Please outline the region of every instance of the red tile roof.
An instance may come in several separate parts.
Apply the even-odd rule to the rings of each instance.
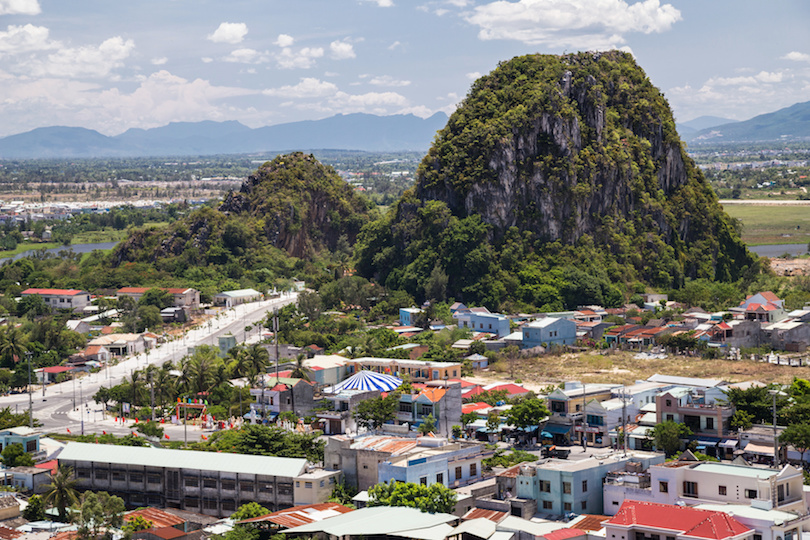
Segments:
[[[633,526],[637,525],[649,528],[664,529],[668,531],[680,531],[682,535],[711,540],[722,540],[753,531],[724,512],[703,510],[687,507],[639,501],[625,500],[617,514],[604,524],[608,525]]]
[[[492,391],[497,391],[506,390],[509,395],[524,394],[530,392],[526,388],[512,383],[507,383],[503,384],[493,385],[488,385],[485,390]]]
[[[563,540],[580,536],[584,536],[588,533],[582,530],[574,528],[563,528],[552,532],[541,535],[548,540]]]
[[[336,514],[344,514],[352,511],[352,509],[337,503],[322,503],[316,504],[298,506],[254,518],[247,519],[237,523],[271,522],[283,528],[291,528],[315,522],[332,516]]]
[[[87,294],[86,291],[71,289],[59,289],[37,288],[31,288],[24,290],[21,294],[53,295],[70,296],[74,296],[80,294]]]
[[[462,404],[462,414],[464,414],[491,407],[488,403],[481,402]]]
[[[164,540],[173,540],[182,536],[186,536],[186,533],[177,529],[173,527],[163,527],[161,528],[157,528],[149,529],[148,532]]]
[[[507,512],[504,512],[479,508],[473,508],[466,513],[461,519],[467,520],[483,518],[494,522],[499,523],[509,515]]]
[[[56,459],[44,462],[35,464],[34,467],[42,469],[47,469],[51,471],[51,474],[56,474],[58,465],[58,461]]]
[[[5,526],[0,525],[0,540],[13,540],[19,537],[24,535],[25,533],[16,530]]]
[[[603,528],[603,522],[609,520],[611,516],[597,515],[592,515],[584,514],[580,520],[575,523],[577,529],[588,531],[597,531]]]
[[[54,373],[56,374],[74,370],[74,367],[68,366],[50,366],[48,367],[42,368],[44,373]]]

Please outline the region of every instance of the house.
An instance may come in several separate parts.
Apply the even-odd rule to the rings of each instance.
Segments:
[[[64,375],[66,378],[68,373],[75,369],[73,366],[48,366],[50,367],[39,368],[34,370],[36,374],[37,382],[41,384],[48,384],[57,382],[59,375]]]
[[[200,302],[200,292],[192,288],[172,288],[150,287],[125,287],[118,290],[116,295],[119,299],[125,296],[131,297],[137,302],[149,289],[156,288],[167,292],[172,295],[174,307],[185,307],[193,309],[199,308]]]
[[[665,459],[664,454],[637,451],[625,453],[615,453],[609,456],[589,457],[584,459],[570,460],[552,458],[532,464],[520,466],[516,487],[517,498],[536,500],[538,512],[555,516],[563,516],[573,512],[580,514],[586,513],[597,514],[603,511],[603,483],[608,473],[630,469],[643,470],[654,464],[664,463]]]
[[[728,435],[730,428],[730,420],[734,412],[733,406],[723,404],[707,396],[705,391],[687,387],[677,387],[671,390],[664,392],[656,397],[656,408],[657,422],[672,421],[684,424],[691,429],[694,435],[699,438],[703,436],[717,439],[714,444],[718,443],[723,437]]]
[[[70,320],[65,323],[67,328],[72,331],[82,334],[89,333],[91,329],[89,324],[82,320]]]
[[[380,396],[380,390],[374,390],[342,389],[339,393],[327,396],[327,401],[332,403],[332,410],[322,411],[317,412],[317,416],[320,420],[324,434],[328,435],[341,434],[351,432],[357,433],[357,426],[353,414],[356,407],[363,401]]]
[[[763,342],[769,342],[772,348],[779,350],[789,350],[799,352],[804,351],[808,343],[810,343],[810,325],[801,321],[789,319],[786,319],[762,326]]]
[[[461,364],[457,362],[441,362],[383,358],[363,357],[355,359],[345,359],[349,375],[366,370],[393,375],[401,378],[407,376],[411,382],[424,382],[442,380],[459,377],[461,373]]]
[[[546,438],[552,439],[554,444],[566,445],[577,439],[582,437],[582,428],[578,433],[573,430],[575,425],[582,426],[588,438],[595,441],[597,431],[603,431],[597,425],[588,430],[589,426],[583,426],[583,422],[587,420],[583,413],[584,408],[588,402],[594,400],[599,402],[611,399],[613,390],[622,385],[608,384],[584,384],[569,380],[562,389],[557,388],[547,396],[548,406],[551,415],[541,434]]]
[[[450,437],[452,425],[460,424],[462,400],[461,393],[461,385],[456,382],[433,381],[424,385],[416,384],[412,393],[403,392],[400,396],[395,422],[401,425],[406,424],[411,427],[417,427],[422,424],[427,416],[433,416],[435,420],[435,431],[442,434],[446,437]]]
[[[394,479],[399,481],[432,484],[437,482],[449,487],[455,487],[475,483],[483,478],[482,460],[493,455],[494,451],[479,443],[463,441],[451,442],[441,437],[400,437],[384,435],[365,435],[351,438],[341,434],[327,438],[324,457],[324,465],[328,470],[343,471],[346,483],[363,491],[378,483]]]
[[[245,303],[261,300],[263,294],[253,289],[239,289],[241,290],[224,291],[214,296],[214,301],[215,305],[220,305],[229,308]]]
[[[407,308],[399,308],[399,315],[400,325],[405,327],[418,326],[414,323],[416,315],[417,316],[424,313],[424,310],[420,308],[411,307]]]
[[[322,503],[329,500],[336,485],[340,484],[342,479],[343,474],[341,471],[317,469],[305,472],[296,477],[294,485],[294,503],[296,506]]]
[[[488,359],[486,356],[476,353],[464,358],[469,361],[472,369],[476,370],[485,369],[488,365]]]
[[[565,318],[551,317],[546,317],[541,319],[533,321],[523,325],[522,330],[523,337],[521,347],[524,348],[531,348],[540,346],[544,347],[554,345],[572,345],[576,342],[577,326],[573,320]]]
[[[106,491],[121,496],[128,507],[152,506],[169,507],[220,517],[229,515],[246,502],[256,502],[272,510],[293,506],[295,478],[306,472],[306,459],[142,447],[128,447],[69,442],[59,456],[59,464],[73,467],[79,490]]]
[[[784,309],[784,301],[780,299],[771,291],[766,291],[747,296],[745,300],[739,305],[739,308],[748,309],[753,304],[757,304],[761,305],[772,304],[777,307]]]
[[[617,540],[651,540],[662,537],[674,540],[754,540],[754,530],[743,525],[733,517],[723,512],[703,510],[679,506],[629,500],[624,503],[616,515],[604,523],[606,537]]]
[[[87,362],[98,362],[102,364],[108,363],[111,357],[109,350],[104,345],[90,345],[76,354],[71,356],[68,362],[73,365],[84,364]]]
[[[4,469],[3,472],[7,480],[11,475],[11,484],[20,490],[31,492],[37,494],[44,493],[47,489],[47,485],[51,483],[50,470],[26,466],[19,466],[11,468]]]
[[[510,326],[510,320],[504,315],[496,313],[481,313],[469,311],[465,313],[457,312],[458,328],[468,328],[474,331],[479,332],[494,334],[499,338],[503,338],[511,333]]]
[[[589,446],[600,447],[611,446],[611,440],[608,433],[622,426],[632,424],[639,410],[632,401],[618,397],[603,401],[591,400],[585,405],[585,424],[574,425],[574,432],[580,436],[584,432]]]
[[[21,292],[21,297],[26,297],[36,295],[42,297],[45,302],[52,310],[61,309],[66,309],[76,311],[80,311],[90,303],[90,295],[87,291],[72,289],[29,288]]]
[[[779,470],[727,463],[698,461],[693,456],[692,459],[655,464],[645,473],[640,471],[635,481],[629,483],[626,477],[615,481],[609,480],[604,484],[604,512],[607,516],[616,513],[624,500],[628,499],[667,504],[694,505],[705,503],[732,504],[745,504],[759,508],[792,512],[807,513],[803,492],[803,478],[801,470],[788,465]]]
[[[271,374],[262,377],[263,385],[258,388],[254,387],[250,389],[250,394],[255,398],[255,402],[250,404],[251,417],[255,419],[274,418],[283,412],[289,411],[293,412],[299,417],[308,414],[314,406],[314,393],[315,387],[314,383],[299,378],[277,377]]]
[[[41,436],[40,432],[26,426],[20,426],[16,427],[8,428],[0,430],[0,452],[11,444],[21,444],[23,448],[26,452],[35,454],[40,451],[39,441]]]
[[[742,504],[700,504],[693,507],[697,509],[725,513],[731,515],[741,524],[754,530],[754,539],[760,538],[764,540],[771,540],[790,539],[797,540],[803,536],[802,532],[807,530],[810,523],[810,515],[776,510],[768,510]]]
[[[247,519],[239,522],[239,525],[257,527],[275,533],[283,532],[288,529],[302,525],[314,523],[330,517],[354,511],[354,509],[332,502],[326,503],[298,505],[293,507],[257,517]]]
[[[164,323],[185,323],[189,318],[185,308],[181,307],[168,307],[160,310],[160,316]]]
[[[113,356],[128,356],[134,354],[138,354],[146,350],[146,343],[142,334],[124,333],[111,333],[96,337],[88,342],[88,348],[94,346],[103,346]]]

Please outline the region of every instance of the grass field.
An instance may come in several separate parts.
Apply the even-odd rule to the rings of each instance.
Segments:
[[[723,207],[730,216],[740,220],[743,224],[742,239],[747,245],[778,244],[796,244],[810,242],[810,206],[776,205],[778,206],[727,204]]]
[[[790,383],[794,377],[810,378],[810,369],[775,365],[747,360],[735,361],[674,356],[659,360],[635,358],[636,352],[612,351],[602,354],[599,350],[580,353],[570,353],[517,360],[514,367],[515,376],[528,385],[543,386],[547,384],[556,384],[568,380],[578,380],[587,383],[605,383],[632,384],[638,380],[643,380],[657,373],[664,373],[668,375],[722,379],[731,382],[756,380],[767,383],[771,382]],[[501,379],[509,377],[509,366],[504,360],[493,366],[490,372],[480,375],[484,378]]]

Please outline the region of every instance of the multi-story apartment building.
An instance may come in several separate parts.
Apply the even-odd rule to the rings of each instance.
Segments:
[[[584,410],[587,403],[592,401],[601,402],[611,399],[613,391],[622,385],[608,384],[590,384],[584,385],[577,382],[567,382],[564,389],[556,389],[547,396],[548,408],[551,413],[547,424],[543,429],[545,436],[552,438],[554,444],[569,444],[581,439],[583,430],[591,441],[595,441],[596,436],[599,426],[588,426]],[[575,431],[575,426],[580,427],[579,431]]]
[[[229,515],[246,502],[256,502],[274,511],[294,506],[294,483],[306,470],[307,463],[305,459],[166,449],[91,444],[70,442],[58,457],[59,464],[72,467],[80,490],[106,491],[122,498],[129,507],[152,506],[176,508],[220,517]]]
[[[657,422],[672,421],[684,424],[691,429],[694,435],[721,438],[727,435],[730,428],[729,422],[734,412],[733,406],[723,404],[706,396],[709,393],[694,388],[680,387],[659,394],[656,398],[656,408]]]

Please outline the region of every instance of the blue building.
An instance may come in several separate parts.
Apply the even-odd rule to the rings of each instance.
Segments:
[[[475,332],[493,333],[499,338],[506,337],[511,333],[510,328],[510,320],[504,315],[496,313],[467,312],[459,315],[458,322],[459,328],[469,328]]]
[[[400,308],[399,313],[400,321],[400,325],[405,326],[414,326],[413,322],[414,316],[424,312],[421,308]]]
[[[484,478],[482,460],[495,454],[493,450],[487,450],[485,445],[477,443],[459,442],[431,448],[420,446],[403,455],[393,455],[379,465],[379,482],[386,482],[392,479],[403,482],[431,485],[437,483],[453,488],[478,482]]]
[[[40,433],[26,426],[21,426],[17,427],[9,428],[0,431],[0,450],[5,449],[8,445],[16,443],[21,444],[24,450],[29,453],[38,453],[40,449],[39,443],[40,441]]]
[[[522,332],[523,336],[522,343],[522,348],[529,348],[538,346],[559,345],[573,345],[576,341],[576,336],[577,328],[576,323],[572,320],[563,318],[548,317],[528,323],[523,326]]]

